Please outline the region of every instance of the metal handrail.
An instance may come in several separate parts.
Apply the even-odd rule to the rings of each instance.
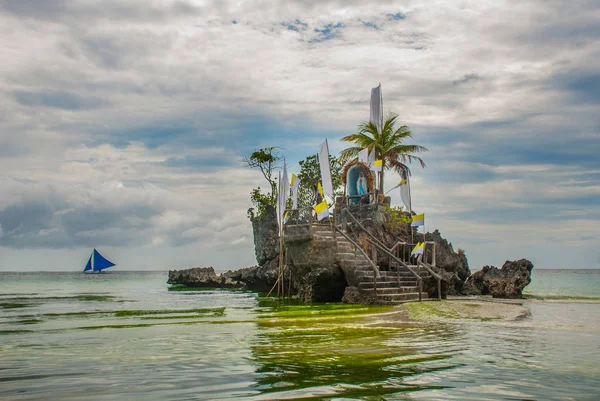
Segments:
[[[421,296],[423,281],[422,277],[417,273],[412,270],[409,266],[393,254],[392,251],[399,245],[404,243],[398,242],[393,246],[391,250],[386,247],[355,218],[349,210],[345,209],[341,213],[345,212],[358,226],[362,230],[370,237],[369,242],[385,253],[416,276],[419,284],[419,300],[421,300]],[[432,266],[422,260],[422,256],[421,254],[417,260],[417,266],[421,265],[437,280],[438,288],[438,300],[441,300],[441,283],[442,277],[432,270]],[[433,242],[434,246],[435,251],[435,242]],[[435,258],[435,252],[433,257]]]
[[[401,260],[391,253],[389,249],[384,245],[371,233],[353,216],[351,212],[345,209],[341,212],[346,212],[350,217],[359,227],[362,230],[372,239],[369,241],[379,249],[383,251],[408,270],[420,280],[421,278],[417,273],[413,271],[410,267]]]
[[[436,245],[435,241],[425,241],[424,244],[427,245],[431,244],[432,246],[432,261],[431,266],[436,267]],[[415,244],[404,241],[397,241],[389,250],[391,251],[389,252],[394,252],[398,246],[403,245],[408,245],[413,248]]]
[[[370,239],[367,239],[370,243],[385,253],[390,257],[407,269],[419,280],[423,279],[406,264],[400,259],[391,253],[385,246],[374,241]]]
[[[417,273],[412,270],[408,265],[398,258],[386,247],[355,218],[349,210],[345,209],[341,213],[345,212],[358,226],[362,230],[370,237],[369,242],[377,248],[385,252],[388,256],[392,258],[416,277],[419,289],[419,301],[423,300],[422,299],[423,280],[421,276]]]
[[[415,272],[407,265],[401,260],[394,255],[384,246],[377,243],[371,239],[367,238],[368,241],[374,246],[386,253],[397,262],[403,266],[409,271],[416,277],[419,290],[419,301],[421,301],[422,295],[421,296],[423,286],[422,277]],[[397,279],[400,286],[400,278],[399,273]]]

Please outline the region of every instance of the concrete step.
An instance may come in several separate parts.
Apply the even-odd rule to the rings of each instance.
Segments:
[[[342,250],[343,251],[340,251],[336,252],[339,257],[345,259],[355,259],[366,260],[365,256],[361,253],[356,251],[356,255],[354,252],[346,252]]]
[[[383,295],[400,295],[408,293],[418,293],[418,289],[412,285],[407,287],[385,288],[378,287],[376,291],[378,296]],[[361,288],[362,292],[373,295],[376,292],[372,289],[365,289]]]
[[[331,237],[317,235],[313,235],[312,238],[313,241],[323,242],[327,242],[333,244],[331,245],[335,245],[335,240]]]
[[[384,271],[379,271],[379,275],[382,276],[399,277],[402,279],[408,279],[415,280],[418,278],[415,275],[410,272],[404,271],[398,271],[400,272],[383,270]],[[373,270],[369,269],[361,269],[359,274],[368,277],[373,277]]]
[[[385,282],[398,283],[398,279],[397,277],[387,276],[382,276],[376,280],[378,281],[376,282]],[[373,283],[373,277],[368,278],[357,276],[356,275],[357,282]],[[401,279],[401,282],[407,281],[413,283],[411,282],[416,282],[416,280],[411,280]]]
[[[399,282],[395,281],[377,281],[377,288],[391,288],[406,287],[410,287],[415,288],[419,285],[416,282],[404,281]],[[362,281],[358,283],[358,287],[362,289],[366,289],[373,288],[373,281]]]
[[[400,271],[401,272],[391,271],[380,271],[380,276],[391,277],[395,277],[393,278],[399,277],[404,278],[402,277],[407,277],[412,279],[416,279],[416,278],[412,273],[408,272]],[[374,273],[372,270],[368,269],[362,269],[358,271],[357,272],[357,276],[359,276],[372,277]]]
[[[333,232],[332,228],[328,225],[313,225],[311,228],[311,232],[315,233],[318,232],[326,232],[331,233]]]
[[[419,292],[412,292],[410,293],[406,293],[390,295],[386,294],[378,294],[377,297],[382,300],[389,302],[396,302],[400,303],[419,299]],[[427,293],[423,292],[421,294],[422,299],[427,299]]]

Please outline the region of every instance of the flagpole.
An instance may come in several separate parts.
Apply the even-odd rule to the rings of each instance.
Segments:
[[[408,171],[405,169],[406,178],[407,182],[408,190],[408,196],[410,208],[409,212],[412,217],[412,202],[410,186],[410,180]],[[413,231],[411,228],[411,242],[414,242],[414,238]]]
[[[382,138],[383,136],[383,99],[382,92],[381,83],[379,83],[380,91],[380,134]],[[381,180],[382,182],[384,172],[383,171],[384,168],[383,163],[383,155],[381,155],[382,163],[382,168],[379,174],[380,183],[378,184],[382,187],[381,188],[382,193],[384,190],[383,186],[381,184]],[[377,204],[379,203],[379,199],[377,194],[377,201],[376,199]]]
[[[382,92],[381,83],[379,83],[380,89],[380,106],[381,104],[380,111],[381,116],[380,114],[381,123],[380,128],[381,126],[381,131],[383,131],[383,99]]]
[[[281,178],[281,172],[278,173],[278,198],[279,210],[278,214],[279,230],[279,257],[278,266],[277,273],[278,271],[277,278],[277,295],[279,299],[281,293],[281,289],[280,291],[281,285],[280,281],[281,275],[281,268],[283,255],[282,252],[282,227],[283,223],[282,218],[283,214],[282,209],[282,200],[281,202],[282,196],[281,189],[282,185]]]

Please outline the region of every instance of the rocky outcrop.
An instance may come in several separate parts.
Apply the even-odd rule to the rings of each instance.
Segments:
[[[299,298],[307,302],[339,302],[347,285],[347,277],[337,261],[337,249],[333,234],[328,224],[312,226],[312,239],[299,237],[287,237],[285,242],[286,256],[286,261],[292,282],[292,286]]]
[[[426,241],[431,241],[435,242],[435,263],[438,271],[436,271],[442,278],[442,293],[445,298],[445,294],[454,295],[458,295],[463,293],[463,286],[465,282],[471,274],[466,255],[459,249],[457,253],[453,248],[452,244],[442,237],[440,232],[436,229],[434,232],[425,234]],[[424,283],[424,291],[428,292],[430,296],[437,296],[437,282],[431,279]],[[433,248],[429,247],[425,256],[425,260],[433,260],[430,256]]]
[[[199,267],[195,268],[180,270],[170,270],[169,273],[168,284],[180,284],[188,287],[201,288],[239,288],[244,287],[244,283],[233,279],[229,277],[219,276],[214,271],[213,267]]]
[[[266,204],[264,216],[255,218],[252,223],[256,259],[259,266],[263,266],[272,261],[278,259],[279,253],[279,230],[277,220],[277,213],[275,207]]]
[[[293,287],[298,297],[305,302],[339,302],[342,298],[345,289],[347,285],[345,275],[339,266],[334,265],[316,265],[290,266]]]
[[[278,271],[277,259],[273,259],[262,266],[255,266],[232,271],[227,271],[221,275],[225,279],[234,282],[240,282],[244,284],[244,288],[248,290],[260,292],[269,292],[274,285],[277,279],[277,269]]]
[[[533,264],[527,259],[521,259],[517,261],[506,261],[500,270],[493,266],[485,266],[479,271],[469,277],[464,286],[464,292],[468,295],[491,295],[495,298],[521,298],[523,289],[531,282],[531,272],[533,268]]]

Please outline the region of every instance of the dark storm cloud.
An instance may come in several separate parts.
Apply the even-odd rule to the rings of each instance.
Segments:
[[[200,7],[195,6],[192,2],[180,1],[160,7],[151,2],[141,1],[136,2],[107,0],[99,2],[68,0],[0,0],[0,9],[20,18],[30,18],[45,21],[55,21],[84,24],[90,20],[114,20],[127,21],[131,20],[153,22],[165,22],[170,18],[201,15],[203,11]]]
[[[17,248],[62,248],[103,245],[122,246],[146,243],[149,239],[150,219],[163,212],[161,207],[138,202],[111,205],[106,203],[79,203],[68,200],[50,192],[38,193],[38,200],[31,196],[18,202],[7,205],[0,213],[0,225],[4,232],[0,239],[0,245]]]
[[[555,78],[554,83],[557,86],[566,90],[571,94],[573,102],[578,103],[600,104],[600,73],[596,71],[574,71],[564,74],[560,74]]]

